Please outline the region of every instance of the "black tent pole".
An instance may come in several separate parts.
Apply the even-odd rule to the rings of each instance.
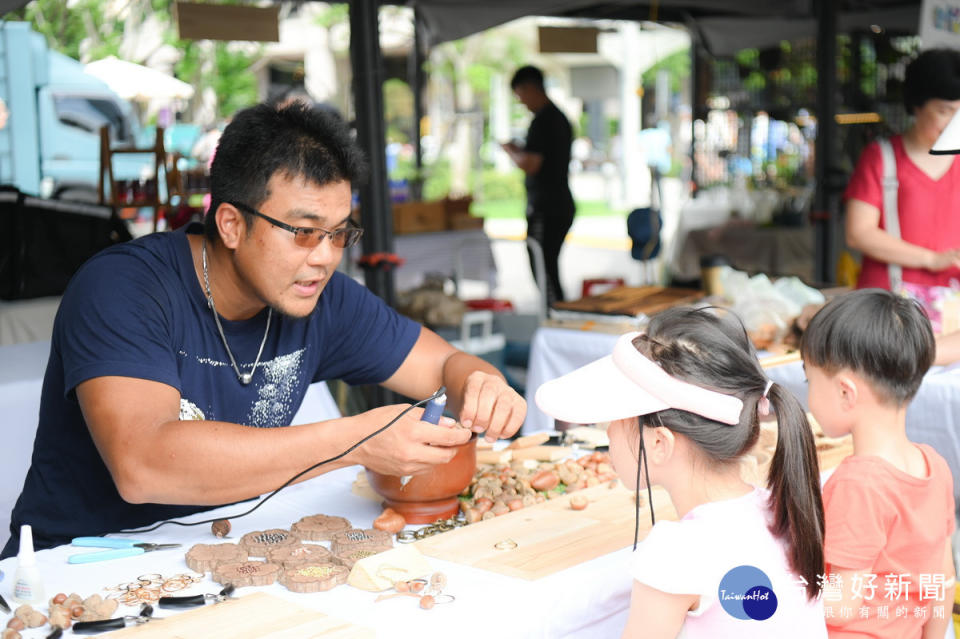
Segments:
[[[410,54],[408,58],[408,80],[412,89],[413,101],[413,124],[411,135],[414,149],[416,172],[412,186],[412,195],[415,200],[422,200],[422,188],[424,180],[423,169],[423,153],[421,141],[421,125],[424,115],[423,93],[426,81],[424,66],[426,56],[425,49],[422,19],[417,9],[414,9],[414,38]]]
[[[358,143],[367,155],[369,163],[369,179],[359,190],[362,225],[365,229],[362,246],[364,254],[393,253],[393,234],[392,213],[389,195],[385,151],[385,126],[381,90],[384,73],[379,42],[378,5],[377,0],[352,0],[350,4],[350,20],[351,36],[350,45]],[[370,267],[365,269],[365,286],[391,306],[395,306],[395,294],[393,274],[389,266],[384,268]],[[395,402],[393,393],[379,385],[371,387],[371,401],[376,406],[391,404]]]
[[[384,73],[379,43],[378,6],[377,0],[352,0],[350,4],[350,18],[351,38],[350,45],[358,143],[365,152],[369,162],[369,181],[359,189],[361,221],[365,231],[363,237],[363,250],[364,254],[393,253],[393,229],[384,146],[385,140],[385,128],[381,90]],[[366,286],[390,305],[395,306],[394,278],[390,269],[372,268],[365,271]]]
[[[816,282],[829,283],[835,280],[835,244],[837,240],[838,213],[834,210],[831,183],[831,157],[838,133],[835,118],[837,91],[836,61],[837,57],[837,3],[833,0],[816,0],[817,20],[817,135],[815,143],[815,176],[816,190],[811,216],[814,228],[815,268],[814,277]]]

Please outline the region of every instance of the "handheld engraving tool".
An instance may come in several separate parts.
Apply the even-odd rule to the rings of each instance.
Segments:
[[[433,424],[438,424],[446,405],[446,400],[445,387],[441,387],[427,404],[422,416],[421,421]],[[413,476],[408,475],[400,478],[401,490],[407,485]]]

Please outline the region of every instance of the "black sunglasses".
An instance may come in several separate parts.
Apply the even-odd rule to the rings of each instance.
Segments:
[[[363,233],[363,229],[352,220],[348,218],[347,227],[331,231],[317,227],[308,227],[292,226],[265,214],[252,207],[239,203],[228,202],[229,204],[240,210],[263,219],[277,227],[293,233],[295,244],[305,248],[315,248],[325,237],[329,237],[333,246],[341,249],[350,247],[357,243]]]

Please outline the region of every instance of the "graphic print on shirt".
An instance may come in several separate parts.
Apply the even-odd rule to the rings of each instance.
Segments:
[[[262,371],[263,381],[258,390],[259,399],[252,406],[247,423],[257,427],[265,427],[282,426],[288,424],[297,407],[293,405],[294,391],[301,385],[303,372],[302,370],[305,347],[279,357],[261,363],[257,371]]]
[[[288,425],[299,406],[294,404],[294,397],[304,378],[303,371],[305,348],[301,348],[290,353],[259,362],[251,386],[256,388],[257,396],[247,412],[243,424],[262,428]],[[219,419],[213,407],[209,406],[206,413],[188,398],[181,398],[180,419]],[[207,366],[232,368],[229,362],[198,356],[193,358],[197,363]],[[252,363],[238,363],[242,371],[247,371],[252,367]]]
[[[180,401],[179,419],[182,421],[202,421],[206,419],[202,410],[189,400],[182,397]]]

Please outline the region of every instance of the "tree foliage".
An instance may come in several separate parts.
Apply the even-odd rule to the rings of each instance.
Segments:
[[[217,116],[228,117],[238,109],[255,103],[257,99],[256,78],[248,71],[256,56],[245,49],[226,42],[180,40],[172,12],[173,0],[76,0],[69,2],[62,0],[34,0],[23,8],[11,14],[11,19],[30,22],[34,30],[42,34],[51,48],[83,62],[89,62],[113,55],[121,58],[124,33],[137,32],[143,25],[145,16],[153,16],[161,27],[161,44],[173,46],[181,54],[174,66],[174,73],[180,79],[194,86],[198,100],[204,89],[212,87],[217,97]],[[237,0],[221,0],[219,4],[242,4]],[[130,62],[143,63],[145,59],[131,59]]]

